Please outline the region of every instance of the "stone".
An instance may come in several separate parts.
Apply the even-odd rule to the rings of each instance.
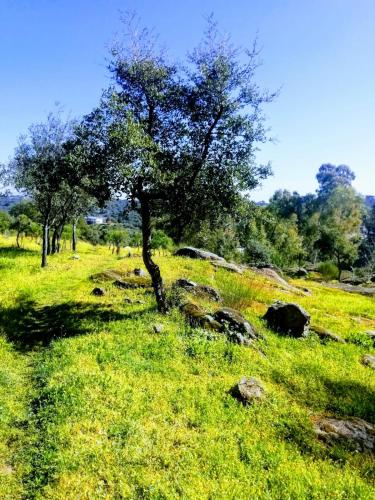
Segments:
[[[263,319],[267,321],[269,327],[277,332],[295,337],[301,337],[307,335],[310,320],[310,316],[300,305],[293,303],[288,303],[277,301],[269,307]]]
[[[345,344],[346,343],[344,339],[330,331],[325,329],[322,327],[315,325],[310,326],[310,330],[317,334],[321,340],[325,341],[326,340],[330,340],[336,342]]]
[[[288,270],[288,275],[292,277],[299,278],[305,278],[307,277],[309,273],[308,272],[305,268],[294,268]]]
[[[76,254],[75,254],[70,258],[74,260],[79,260],[80,258],[80,256]]]
[[[185,316],[189,324],[193,327],[200,327],[215,331],[221,331],[222,325],[219,323],[200,306],[191,302],[188,302],[181,305],[180,308],[181,311]]]
[[[143,269],[139,268],[135,268],[133,272],[134,272],[134,275],[138,276],[143,277],[147,276],[147,274]]]
[[[164,328],[162,324],[157,324],[153,326],[153,329],[154,333],[160,334],[163,330]]]
[[[243,269],[237,265],[236,264],[224,261],[212,261],[211,264],[216,268],[214,269],[221,268],[222,268],[235,273],[239,274],[243,274]]]
[[[252,268],[252,270],[258,274],[260,274],[266,278],[275,282],[283,289],[288,292],[290,292],[299,295],[311,295],[311,293],[308,289],[304,288],[299,288],[292,285],[288,283],[285,279],[281,277],[275,269],[271,267],[264,267],[260,268]]]
[[[375,331],[366,331],[365,333],[367,336],[375,341]]]
[[[101,272],[93,275],[92,274],[90,278],[94,281],[105,281],[122,280],[122,276],[116,271],[109,269],[106,270]]]
[[[138,299],[134,302],[137,304],[145,304],[145,301],[141,300],[142,299]]]
[[[225,259],[211,252],[200,249],[193,247],[188,247],[190,246],[181,248],[175,252],[175,256],[187,257],[196,259],[207,260],[221,261],[225,261]]]
[[[375,370],[375,356],[368,354],[367,354],[362,357],[362,364],[371,368]]]
[[[237,311],[233,309],[229,308],[222,308],[214,313],[213,317],[215,321],[219,322],[223,326],[224,332],[226,328],[232,333],[237,333],[243,335],[243,340],[238,343],[245,343],[245,337],[250,338],[255,340],[258,337],[255,331],[248,321]],[[242,337],[235,336],[238,340],[242,340]]]
[[[265,391],[261,383],[256,379],[252,377],[248,378],[244,377],[231,389],[230,394],[244,404],[248,405],[263,399],[265,395]]]
[[[182,278],[175,281],[174,286],[177,287],[182,288],[192,294],[199,296],[205,297],[209,299],[217,302],[221,301],[221,297],[218,291],[212,287],[207,285],[200,285],[190,280]]]
[[[369,423],[359,418],[351,418],[347,419],[343,418],[325,417],[319,417],[314,419],[314,430],[318,438],[330,444],[337,442],[345,443],[356,450],[362,452],[366,452],[375,453],[375,425]]]
[[[105,291],[104,289],[99,287],[95,287],[92,291],[92,295],[99,296],[103,296],[105,295]]]
[[[324,283],[325,287],[337,289],[350,293],[356,293],[364,296],[373,297],[375,296],[375,287],[367,287],[351,285],[347,283]]]
[[[125,280],[121,279],[116,279],[113,283],[113,285],[119,288],[124,289],[131,289],[150,288],[151,286],[151,282],[148,278],[142,277],[134,277],[132,278],[130,277]]]
[[[124,299],[124,302],[128,304],[132,304],[133,302],[133,300],[127,297]]]

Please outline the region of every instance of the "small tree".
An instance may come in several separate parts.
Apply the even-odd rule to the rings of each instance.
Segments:
[[[151,247],[153,250],[157,250],[160,252],[161,249],[166,250],[171,250],[173,247],[173,241],[164,231],[160,230],[154,230],[152,234],[151,243]]]
[[[12,222],[12,218],[8,213],[4,211],[0,211],[0,232],[3,233],[4,233],[10,229]]]

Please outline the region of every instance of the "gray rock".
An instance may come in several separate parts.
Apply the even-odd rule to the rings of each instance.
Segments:
[[[226,326],[230,333],[236,333],[240,334],[246,338],[256,339],[257,335],[254,329],[246,319],[237,311],[233,309],[229,308],[223,308],[215,312],[213,318],[222,325],[225,330]],[[234,336],[238,339],[242,337]],[[246,343],[244,342],[238,342],[241,343]]]
[[[181,305],[180,308],[181,312],[185,315],[187,321],[191,326],[196,327],[200,327],[215,331],[221,331],[222,325],[219,323],[200,306],[191,302],[188,302]]]
[[[125,297],[124,302],[128,304],[132,304],[133,302],[133,300],[129,298],[126,298]]]
[[[147,276],[147,274],[144,270],[139,268],[135,268],[133,272],[134,272],[134,275],[138,276],[143,277]]]
[[[217,302],[221,301],[221,297],[218,291],[212,287],[205,285],[200,285],[190,280],[182,278],[177,280],[174,284],[175,287],[183,288],[185,290],[195,295],[205,297]]]
[[[212,264],[215,268],[215,269],[220,268],[222,268],[235,273],[239,274],[243,274],[243,269],[237,265],[236,264],[227,262],[225,260],[223,261],[213,261]]]
[[[302,268],[294,268],[288,270],[287,274],[292,277],[301,278],[307,277],[309,273],[308,272],[306,269]]]
[[[301,337],[307,335],[310,320],[310,316],[300,305],[293,303],[286,303],[279,301],[277,301],[269,307],[264,317],[267,322],[269,327],[277,332],[295,337]]]
[[[316,333],[323,341],[328,340],[329,340],[340,343],[346,343],[344,339],[330,331],[316,325],[311,325],[310,330]]]
[[[104,289],[99,287],[95,287],[92,291],[92,295],[99,296],[103,296],[105,295],[105,291]]]
[[[256,379],[252,377],[248,378],[244,376],[230,391],[232,395],[241,402],[246,405],[251,404],[258,401],[263,399],[265,395],[265,391],[261,383]]]
[[[375,341],[375,331],[366,331],[365,334],[369,337]]]
[[[80,256],[76,254],[75,254],[70,258],[74,260],[79,260],[80,258]]]
[[[375,287],[367,287],[351,285],[346,283],[324,283],[325,287],[337,289],[350,293],[354,293],[359,294],[364,296],[373,297],[375,296]]]
[[[154,333],[160,334],[163,330],[164,328],[162,324],[157,324],[153,326],[153,329]]]
[[[145,304],[145,301],[144,301],[140,299],[134,301],[136,302],[134,303],[139,304]]]
[[[223,261],[226,260],[216,254],[200,249],[198,249],[194,247],[183,247],[176,251],[175,254],[177,256],[187,257],[196,259],[207,260]]]
[[[375,356],[368,354],[367,354],[362,357],[362,364],[371,368],[375,370]]]
[[[348,419],[328,417],[318,417],[314,423],[314,430],[318,438],[330,443],[339,442],[346,443],[357,451],[375,453],[375,426],[359,418],[352,418]]]

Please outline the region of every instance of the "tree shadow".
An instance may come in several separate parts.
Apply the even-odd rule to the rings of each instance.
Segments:
[[[69,302],[47,306],[38,306],[35,301],[31,300],[27,296],[21,295],[14,306],[9,308],[0,307],[0,328],[4,333],[8,340],[14,344],[15,348],[23,352],[28,351],[36,347],[47,347],[53,340],[77,336],[97,332],[98,324],[102,323],[132,319],[143,316],[149,312],[150,308],[128,313],[116,312],[110,306],[80,302]]]
[[[3,257],[8,257],[10,258],[28,256],[34,255],[38,255],[41,253],[37,250],[34,250],[15,246],[9,245],[11,246],[1,247],[0,250],[0,258]]]
[[[319,384],[319,394],[322,396],[318,399],[311,394],[307,394],[305,388],[295,382],[277,369],[272,369],[271,376],[275,382],[282,385],[294,398],[298,398],[303,404],[321,413],[322,405],[327,413],[332,413],[336,416],[347,417],[358,417],[375,424],[375,390],[369,386],[349,379],[339,379],[330,378],[316,370],[306,376],[312,376]]]

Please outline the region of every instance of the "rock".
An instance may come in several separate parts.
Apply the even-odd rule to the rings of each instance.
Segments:
[[[365,333],[367,336],[375,341],[375,331],[366,331]]]
[[[177,280],[174,284],[174,286],[181,288],[195,295],[205,297],[217,302],[221,301],[221,297],[218,291],[212,287],[205,285],[200,285],[190,280],[182,278]]]
[[[79,260],[80,258],[80,256],[76,254],[75,254],[70,258],[73,260]]]
[[[95,274],[90,277],[93,281],[110,281],[117,280],[121,281],[122,280],[122,276],[116,271],[109,269],[102,272]]]
[[[124,302],[128,304],[132,304],[133,302],[133,300],[129,298],[126,298],[125,297]]]
[[[324,283],[325,286],[331,288],[337,289],[350,293],[356,293],[364,296],[373,297],[375,296],[375,287],[370,287],[356,286],[345,283]]]
[[[346,343],[344,339],[343,339],[337,335],[327,330],[322,327],[315,325],[310,326],[310,330],[314,332],[323,340],[329,340],[334,341],[340,343]]]
[[[243,273],[243,269],[237,265],[236,264],[227,262],[225,260],[223,261],[214,261],[210,263],[216,268],[222,268],[234,273],[241,274]]]
[[[103,296],[105,295],[105,291],[104,289],[99,287],[95,287],[92,291],[92,295],[99,296]]]
[[[216,331],[221,331],[222,325],[219,323],[201,307],[191,302],[188,302],[181,305],[180,308],[181,311],[185,316],[189,324],[194,327],[200,327]]]
[[[330,443],[338,442],[347,443],[357,451],[375,453],[375,426],[359,418],[352,418],[348,419],[328,417],[317,417],[314,422],[314,430],[318,438]]]
[[[125,280],[121,279],[116,279],[113,283],[113,285],[119,288],[124,289],[129,289],[150,288],[151,286],[151,282],[148,278],[142,277],[135,277],[131,278],[131,277]]]
[[[305,288],[301,289],[289,284],[285,279],[281,277],[275,269],[270,267],[264,268],[252,268],[252,270],[275,282],[281,286],[284,290],[300,295],[311,295],[311,292]]]
[[[267,322],[269,327],[274,330],[281,333],[295,337],[301,337],[306,335],[310,320],[310,316],[300,305],[293,303],[286,303],[279,301],[277,301],[269,307],[264,317]]]
[[[134,272],[134,275],[138,276],[143,277],[147,276],[147,274],[144,270],[139,268],[135,268],[133,272]]]
[[[189,291],[199,285],[196,285],[198,284],[192,281],[184,278],[183,278],[176,280],[174,284],[175,286],[189,290]]]
[[[303,268],[294,268],[288,270],[288,275],[292,277],[301,278],[306,278],[308,275],[309,274],[307,270]]]
[[[371,368],[375,370],[375,356],[368,354],[367,354],[362,357],[362,364]]]
[[[164,328],[162,324],[157,324],[153,326],[153,329],[154,333],[160,334],[163,330]]]
[[[231,389],[230,393],[237,399],[241,402],[246,405],[251,404],[258,401],[263,399],[265,395],[264,389],[261,383],[257,379],[250,377],[251,378],[244,377]]]
[[[183,247],[176,251],[175,254],[176,256],[187,257],[196,259],[207,260],[222,261],[226,261],[223,258],[211,252],[210,252],[192,247]]]
[[[371,282],[375,283],[375,274],[371,276],[370,279]]]
[[[137,304],[145,304],[145,301],[144,301],[140,299],[139,299],[134,302]]]
[[[242,340],[238,343],[246,343],[245,341],[246,337],[253,339],[257,339],[257,335],[255,331],[248,321],[237,311],[233,309],[229,308],[223,308],[215,312],[213,318],[223,326],[225,332],[226,327],[231,333],[238,333],[244,336],[243,341],[241,337],[235,336],[238,340]]]

